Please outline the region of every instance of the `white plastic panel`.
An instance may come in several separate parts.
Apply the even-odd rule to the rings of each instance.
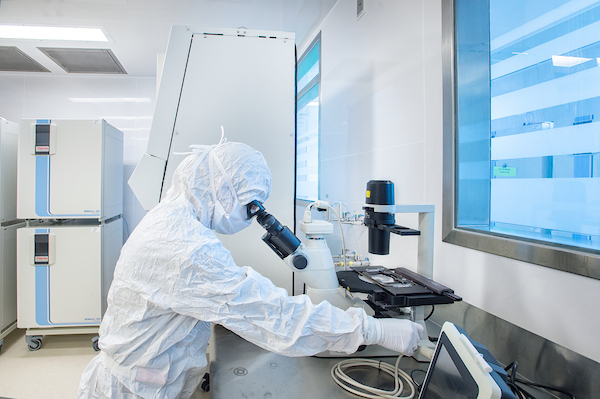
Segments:
[[[105,121],[102,121],[104,133],[103,135],[102,170],[102,202],[101,200],[102,215],[118,215],[123,214],[123,160],[124,142],[123,133]]]
[[[151,132],[148,143],[146,154],[165,160],[168,156],[179,99],[193,32],[189,30],[187,26],[173,26],[170,35],[157,97],[155,111],[152,122]],[[140,202],[144,202],[137,193],[134,188],[134,191],[140,200]]]
[[[159,202],[161,189],[166,165],[166,160],[148,154],[144,154],[128,181],[128,183],[140,203],[145,210],[149,210]]]
[[[16,322],[17,318],[17,282],[16,259],[16,234],[17,228],[21,227],[25,224],[16,224],[9,226],[0,228],[0,244],[1,242],[0,252],[0,333],[12,324]]]
[[[120,218],[105,225],[104,226],[102,232],[102,263],[101,288],[102,292],[101,301],[101,311],[103,316],[106,310],[108,293],[113,279],[115,267],[120,255],[120,250],[123,244],[123,219]]]
[[[206,31],[201,29],[186,30],[175,26],[172,31],[147,152],[130,180],[130,185],[147,210],[156,204],[154,183],[163,177],[162,196],[168,191],[174,171],[184,157],[172,153],[187,151],[190,144],[217,144],[223,125],[227,140],[244,142],[262,153],[270,166],[272,174],[272,195],[264,206],[284,224],[293,227],[294,194],[295,52],[293,35],[276,32],[247,32],[245,37],[238,36],[235,30],[221,30],[222,35],[191,34]],[[251,266],[270,279],[277,285],[291,292],[292,284],[292,273],[261,239],[264,231],[257,223],[233,236],[219,236],[238,264]],[[162,173],[156,169],[162,160],[165,149],[169,152],[166,167]],[[170,137],[165,134],[170,131],[175,133]]]
[[[8,121],[4,118],[0,118],[0,206],[0,222],[6,222],[16,219],[16,200],[17,178],[17,152],[18,130],[18,124]]]

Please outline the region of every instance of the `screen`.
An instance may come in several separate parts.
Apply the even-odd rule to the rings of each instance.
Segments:
[[[34,239],[35,245],[35,256],[48,256],[49,254],[49,236],[46,234],[42,235],[36,234]]]
[[[36,125],[36,146],[49,146],[50,140],[50,125]]]
[[[451,345],[445,334],[442,334],[434,357],[431,364],[419,399],[476,399],[479,392],[478,386],[460,359],[459,355]]]

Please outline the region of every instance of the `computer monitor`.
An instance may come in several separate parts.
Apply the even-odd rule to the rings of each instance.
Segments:
[[[506,373],[489,352],[480,344],[471,340],[464,331],[450,322],[445,322],[442,328],[433,358],[428,369],[419,398],[420,399],[517,399],[505,382]]]

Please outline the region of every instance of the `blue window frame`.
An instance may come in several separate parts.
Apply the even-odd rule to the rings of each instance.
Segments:
[[[297,70],[297,78],[296,153],[296,199],[311,201],[317,200],[319,196],[319,153],[320,119],[320,33],[299,60]]]

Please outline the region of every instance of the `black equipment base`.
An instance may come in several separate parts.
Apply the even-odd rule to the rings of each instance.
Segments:
[[[352,292],[368,293],[368,302],[375,305],[382,311],[392,310],[402,307],[443,304],[449,304],[463,299],[454,294],[453,290],[404,268],[389,269],[379,266],[368,266],[364,267],[355,267],[348,271],[338,271],[337,275],[340,285]]]

